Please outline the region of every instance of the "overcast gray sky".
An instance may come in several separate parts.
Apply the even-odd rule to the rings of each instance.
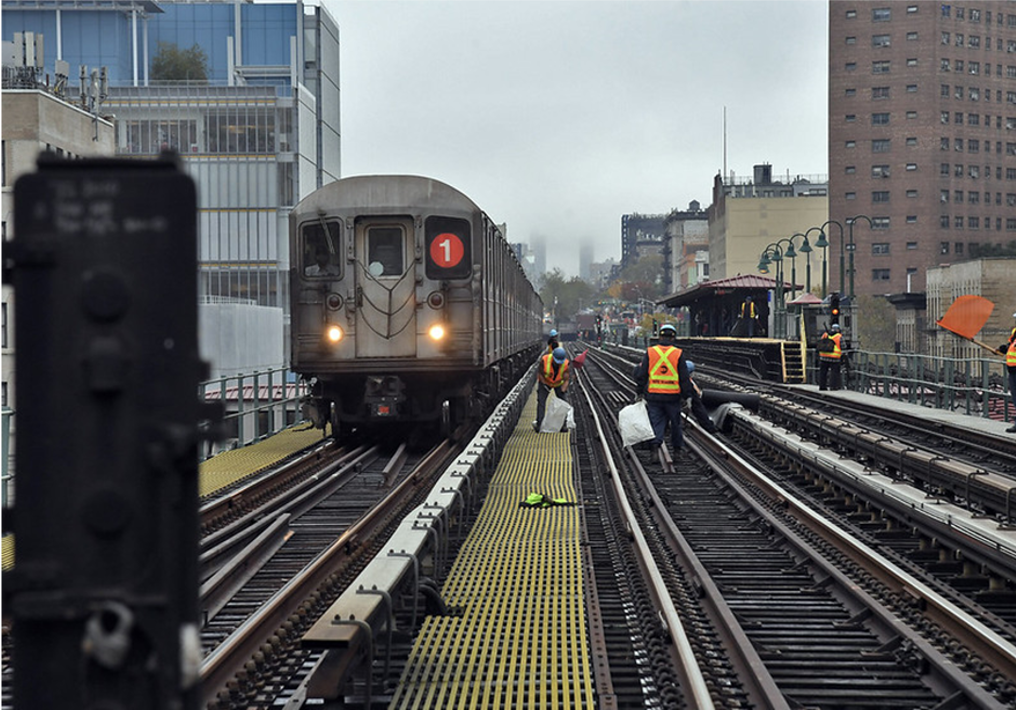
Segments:
[[[724,168],[723,113],[726,106],[726,170],[747,177],[756,163],[770,163],[776,176],[827,174],[827,3],[823,0],[656,0],[633,2],[614,0],[320,0],[340,24],[342,174],[402,173],[424,175],[447,182],[469,196],[497,222],[507,222],[510,241],[546,240],[548,270],[559,266],[568,276],[578,275],[578,244],[593,243],[594,261],[620,257],[620,218],[624,213],[665,213],[698,200],[704,209],[711,203],[712,178]]]

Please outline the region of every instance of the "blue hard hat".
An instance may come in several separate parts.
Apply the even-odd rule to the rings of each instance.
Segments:
[[[553,354],[553,359],[555,363],[560,364],[564,362],[566,358],[566,353],[565,348],[559,347],[554,349]]]
[[[695,363],[691,361],[686,361],[687,370],[689,374],[693,373],[695,369]]]
[[[555,337],[558,335],[558,331],[555,329],[551,329],[549,333],[550,338],[551,337]]]

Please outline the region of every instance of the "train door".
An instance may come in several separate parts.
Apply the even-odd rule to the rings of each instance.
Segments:
[[[357,221],[355,241],[356,337],[356,358],[414,357],[416,353],[415,259],[413,220],[409,218],[370,218]]]

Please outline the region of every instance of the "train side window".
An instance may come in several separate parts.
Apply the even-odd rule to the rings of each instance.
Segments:
[[[341,224],[334,221],[326,222],[318,221],[306,223],[302,228],[303,244],[303,273],[307,276],[341,276]]]
[[[405,239],[403,229],[396,226],[378,226],[369,228],[367,234],[367,263],[370,274],[376,277],[397,277],[402,275],[404,271],[404,243]]]
[[[425,220],[426,276],[432,279],[456,279],[469,278],[472,274],[471,235],[470,223],[465,219],[437,216],[431,216]]]

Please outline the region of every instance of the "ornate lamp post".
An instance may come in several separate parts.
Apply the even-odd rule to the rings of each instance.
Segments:
[[[826,249],[830,244],[826,237],[824,230],[830,224],[835,225],[839,229],[840,241],[840,276],[839,287],[841,292],[843,291],[845,274],[844,230],[842,224],[835,220],[828,220],[819,227],[821,233],[819,238],[816,242],[815,246],[823,249],[823,299],[827,294],[827,253]]]
[[[846,219],[849,232],[849,243],[846,248],[849,253],[849,294],[852,305],[855,292],[855,279],[854,254],[856,247],[853,234],[853,229],[855,222],[859,219],[863,219],[867,221],[870,230],[874,227],[871,218],[866,215],[856,215]]]
[[[784,284],[782,263],[784,252],[778,242],[767,245],[761,255],[758,268],[761,273],[768,273],[768,268],[769,264],[775,262],[776,266],[776,294],[774,304],[774,330],[779,331],[780,315],[783,308],[783,288]],[[779,336],[778,331],[774,335]]]

